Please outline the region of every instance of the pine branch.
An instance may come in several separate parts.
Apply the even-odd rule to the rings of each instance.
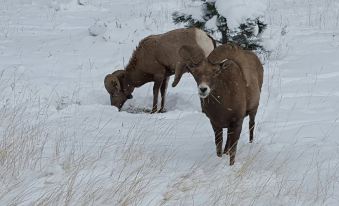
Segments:
[[[221,32],[221,38],[215,40],[224,44],[230,41],[239,45],[246,49],[251,50],[257,50],[266,51],[261,44],[260,33],[261,35],[267,26],[259,17],[255,19],[247,19],[245,23],[240,24],[239,28],[235,31],[229,30],[227,23],[227,19],[219,14],[215,6],[215,1],[200,0],[203,2],[201,12],[202,20],[193,19],[192,15],[185,14],[181,12],[175,12],[172,14],[173,22],[176,24],[183,23],[186,28],[197,27],[212,35],[217,32]],[[216,22],[216,26],[217,30],[209,28],[206,28],[206,22],[210,20],[217,15]]]
[[[174,12],[172,15],[173,22],[176,24],[183,23],[187,24],[184,26],[188,28],[194,27],[201,28],[201,29],[204,28],[206,22],[203,22],[192,18],[192,15],[188,15],[178,12]]]

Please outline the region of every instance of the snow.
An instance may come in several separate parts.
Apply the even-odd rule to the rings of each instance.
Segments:
[[[206,22],[205,27],[207,30],[216,31],[218,31],[217,24],[217,17],[216,15],[214,16]]]
[[[93,36],[103,35],[106,31],[107,30],[107,26],[106,23],[99,20],[98,20],[87,30],[89,30],[89,34]]]
[[[202,3],[204,2],[198,1],[191,1],[193,2],[189,2],[184,8],[185,9],[179,9],[179,15],[191,16],[192,19],[200,21],[204,21],[202,13]],[[180,12],[182,11],[183,13]]]
[[[58,3],[60,2],[58,2],[54,0],[50,2],[49,7],[55,10],[55,11],[59,11],[61,8],[60,4]]]
[[[217,10],[219,14],[223,16],[227,19],[227,23],[228,27],[232,30],[236,30],[239,26],[241,23],[245,23],[247,19],[256,19],[256,18],[264,16],[265,12],[267,8],[267,0],[217,0],[215,4]]]
[[[87,0],[78,0],[78,4],[84,6],[89,4],[89,1]]]
[[[227,156],[216,158],[213,131],[207,118],[202,114],[195,81],[189,74],[185,74],[176,88],[169,87],[166,104],[167,113],[149,114],[143,111],[150,109],[152,104],[152,84],[147,84],[135,90],[133,99],[127,101],[121,112],[109,105],[109,98],[103,84],[105,75],[125,66],[138,42],[147,35],[162,33],[176,28],[171,19],[171,13],[191,4],[189,0],[141,0],[127,1],[107,0],[89,1],[84,5],[79,5],[77,0],[48,1],[42,0],[1,0],[0,8],[0,205],[221,205],[322,205],[335,206],[339,204],[339,149],[339,94],[338,89],[339,69],[339,6],[336,0],[269,1],[263,21],[269,25],[263,36],[265,45],[271,49],[270,56],[262,56],[265,72],[264,82],[253,144],[248,143],[247,118],[240,138],[235,166],[229,167]],[[87,31],[98,19],[106,24],[106,32],[94,38]],[[258,6],[250,4],[255,11]]]

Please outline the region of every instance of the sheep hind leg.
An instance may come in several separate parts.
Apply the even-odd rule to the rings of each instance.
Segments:
[[[160,90],[161,96],[161,107],[159,111],[159,113],[161,113],[165,112],[164,106],[165,104],[166,91],[167,89],[169,77],[167,77],[162,83]]]
[[[153,90],[153,105],[152,109],[151,114],[154,113],[158,112],[157,111],[157,106],[158,100],[159,90],[161,86],[162,82],[163,81],[158,81],[157,79],[154,83]]]
[[[255,122],[255,118],[257,111],[256,109],[255,111],[253,111],[249,112],[249,131],[250,135],[249,138],[249,142],[251,143],[253,142],[254,134]]]

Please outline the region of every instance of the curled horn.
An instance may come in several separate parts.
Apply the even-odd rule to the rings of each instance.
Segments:
[[[178,62],[176,65],[175,71],[175,75],[174,80],[172,84],[172,87],[175,87],[179,82],[183,74],[186,70],[185,67],[186,65],[182,62]]]
[[[121,90],[121,85],[119,81],[119,80],[116,75],[112,74],[108,74],[105,78],[104,80],[104,84],[106,89],[109,93],[113,93],[114,89]]]
[[[224,62],[231,57],[232,53],[234,53],[236,48],[236,46],[229,44],[225,44],[219,46],[212,51],[207,58],[210,63],[213,64],[220,64]]]
[[[121,88],[121,85],[119,79],[115,76],[114,75],[112,79],[112,83],[120,92]]]
[[[195,47],[187,45],[185,45],[180,48],[178,53],[181,58],[181,59],[176,65],[175,72],[175,76],[174,80],[172,84],[172,87],[175,87],[177,85],[181,78],[184,72],[185,74],[186,70],[186,67],[193,67],[199,64],[205,57],[203,52],[199,47]]]

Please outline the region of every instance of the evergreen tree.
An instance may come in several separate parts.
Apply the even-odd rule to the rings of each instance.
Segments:
[[[184,23],[186,28],[196,27],[201,29],[212,35],[220,32],[220,38],[216,39],[219,42],[223,44],[227,42],[232,42],[237,44],[241,46],[246,49],[253,50],[265,50],[261,44],[260,34],[264,31],[267,25],[262,21],[258,18],[254,19],[247,19],[246,22],[242,23],[237,30],[232,30],[228,28],[227,23],[227,19],[218,13],[215,4],[215,0],[200,0],[203,2],[201,10],[202,14],[200,19],[194,18],[191,14],[187,14],[180,12],[175,12],[171,15],[175,24]],[[211,23],[215,23],[215,27],[208,26],[209,21],[214,21]]]

